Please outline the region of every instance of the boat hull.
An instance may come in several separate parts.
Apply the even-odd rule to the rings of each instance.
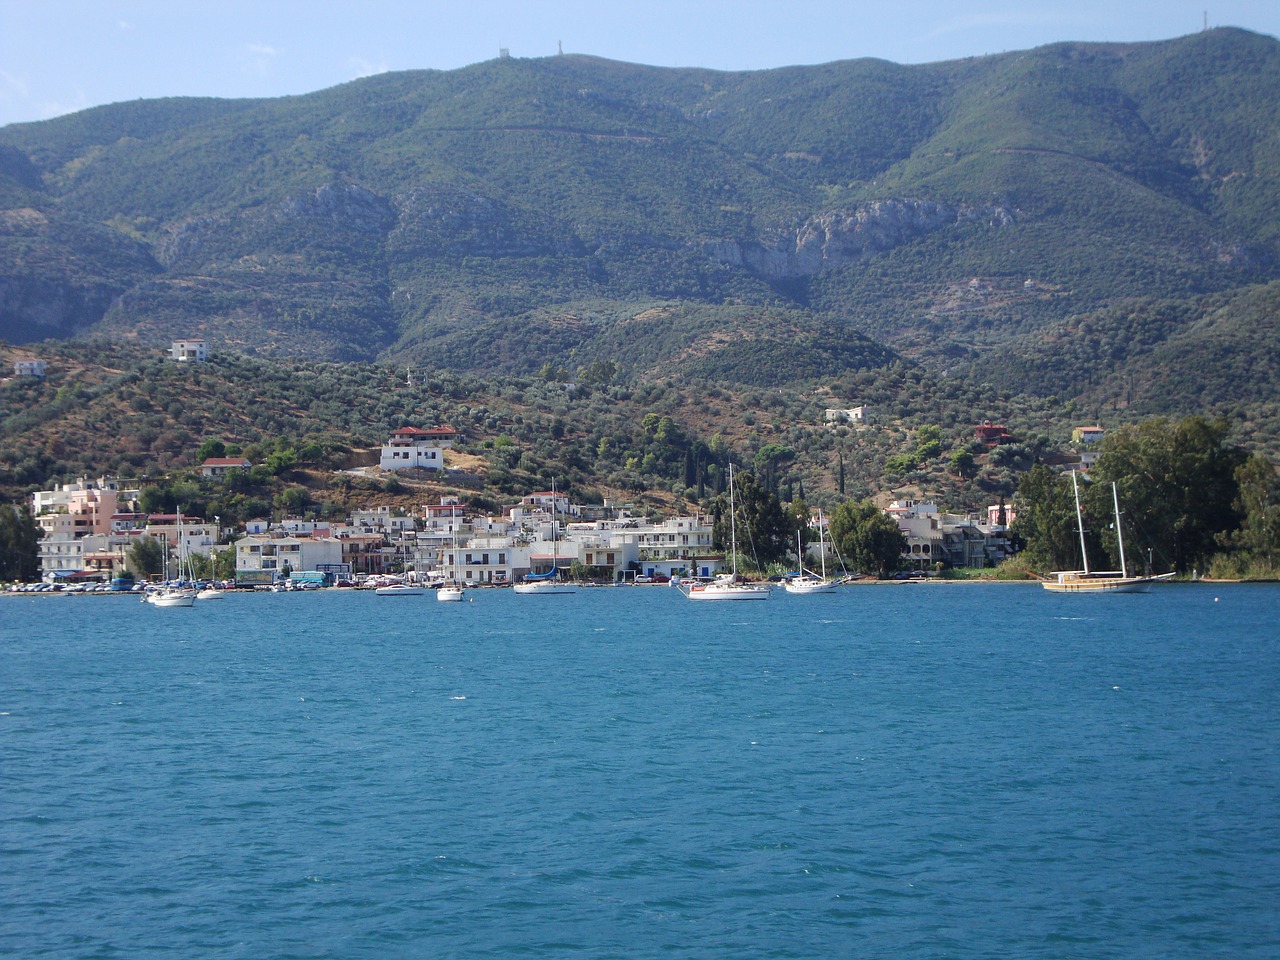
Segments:
[[[689,600],[697,601],[736,600],[761,600],[768,599],[770,592],[768,587],[746,584],[713,584],[693,585],[686,591],[682,591]]]
[[[163,595],[154,595],[147,598],[147,602],[157,607],[193,607],[196,599],[195,594],[187,593],[176,593]]]
[[[807,594],[825,594],[835,592],[837,586],[834,582],[819,580],[794,580],[784,584],[784,588],[787,593],[802,595]]]
[[[547,595],[570,594],[577,591],[574,585],[562,582],[544,581],[516,583],[513,587],[515,593],[523,595]]]
[[[1051,592],[1069,594],[1126,593],[1131,594],[1147,592],[1151,584],[1170,579],[1171,574],[1153,577],[1096,577],[1070,576],[1042,581],[1043,588]]]
[[[418,596],[423,595],[424,591],[422,588],[418,587],[403,585],[395,586],[379,587],[375,589],[375,595],[380,596]]]
[[[464,593],[463,588],[455,586],[446,586],[438,589],[436,593],[437,602],[461,602],[464,598]]]

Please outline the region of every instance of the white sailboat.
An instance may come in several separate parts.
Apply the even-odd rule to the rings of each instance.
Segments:
[[[437,588],[436,597],[438,602],[461,602],[464,598],[464,590],[458,576],[457,553],[458,555],[457,522],[456,514],[453,518],[452,559],[450,579]]]
[[[1154,576],[1130,576],[1127,570],[1116,483],[1112,483],[1113,503],[1121,569],[1117,571],[1090,571],[1076,474],[1073,470],[1072,477],[1078,530],[1084,569],[1076,571],[1056,571],[1041,582],[1046,590],[1059,593],[1145,593],[1151,584],[1171,579],[1172,573]]]
[[[790,594],[823,594],[835,592],[837,586],[835,582],[827,579],[825,556],[824,524],[822,514],[819,510],[819,537],[821,565],[821,576],[803,568],[803,552],[797,531],[798,555],[800,559],[801,574],[786,581],[783,588]]]
[[[766,585],[739,582],[737,571],[737,557],[735,505],[733,480],[733,466],[729,464],[729,481],[732,572],[719,574],[711,583],[691,583],[686,588],[684,584],[680,585],[681,592],[690,600],[731,600],[768,599],[770,592]]]
[[[186,545],[183,533],[182,516],[179,512],[177,519],[179,553],[178,557],[177,582],[173,584],[166,583],[163,587],[144,596],[145,601],[156,607],[193,607],[197,596],[196,590],[190,586],[190,581],[187,575],[189,565],[186,560]]]
[[[576,592],[576,587],[573,583],[560,579],[558,560],[558,520],[556,516],[557,505],[554,482],[552,488],[552,569],[546,574],[528,574],[519,582],[513,585],[514,593],[522,595],[553,595],[570,594]]]

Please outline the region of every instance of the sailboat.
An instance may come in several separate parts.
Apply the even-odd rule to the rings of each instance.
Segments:
[[[1089,566],[1076,472],[1072,471],[1072,479],[1078,530],[1083,561],[1083,570],[1054,572],[1041,582],[1046,590],[1061,593],[1144,593],[1152,583],[1164,581],[1173,578],[1173,573],[1154,576],[1129,576],[1126,564],[1117,488],[1113,481],[1112,486],[1115,521],[1121,569],[1117,571],[1090,571]]]
[[[801,574],[786,581],[783,588],[790,594],[814,594],[831,593],[835,591],[837,584],[827,579],[825,557],[824,524],[820,510],[819,515],[819,537],[822,571],[820,576],[803,568],[803,550],[800,544],[799,531],[797,531],[798,554],[800,558]]]
[[[449,580],[436,589],[436,597],[438,602],[461,602],[464,598],[464,589],[458,577],[457,555],[458,551],[457,528],[457,518],[455,514],[453,522],[452,562]]]
[[[554,481],[552,487],[552,545],[553,549],[551,570],[543,574],[526,574],[524,578],[513,586],[514,593],[525,595],[549,595],[570,594],[576,592],[576,586],[570,582],[560,579],[558,561],[557,533],[559,524],[556,516],[557,506]]]
[[[711,583],[692,583],[686,589],[684,585],[680,586],[681,591],[689,600],[728,600],[769,599],[769,588],[764,585],[739,582],[737,570],[736,514],[733,479],[733,466],[729,464],[729,482],[732,573],[720,573]]]
[[[179,553],[178,558],[177,583],[173,585],[167,584],[158,590],[147,594],[144,599],[152,605],[158,607],[193,607],[198,594],[190,585],[187,575],[186,545],[183,533],[182,516],[179,512],[177,519]]]

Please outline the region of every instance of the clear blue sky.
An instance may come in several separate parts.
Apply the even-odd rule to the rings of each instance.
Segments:
[[[1057,41],[1151,41],[1187,35],[1209,26],[1237,26],[1273,36],[1280,35],[1280,0],[815,0],[637,0],[627,3],[593,0],[254,0],[0,0],[0,124],[42,119],[104,103],[167,96],[267,97],[314,91],[377,72],[420,68],[451,69],[493,58],[503,46],[515,57],[541,57],[563,50],[658,66],[694,66],[726,70],[758,69],[866,57],[914,64],[1029,48]]]

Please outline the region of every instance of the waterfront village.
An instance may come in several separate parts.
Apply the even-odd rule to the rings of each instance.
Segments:
[[[713,576],[725,567],[728,558],[714,547],[711,515],[699,513],[654,520],[633,516],[627,504],[581,504],[556,491],[533,492],[494,515],[476,515],[458,495],[442,496],[411,511],[383,507],[353,510],[342,522],[295,518],[251,520],[243,529],[226,529],[215,518],[137,512],[138,484],[106,477],[93,480],[83,479],[33,494],[33,514],[42,532],[38,558],[45,583],[110,582],[127,575],[129,549],[138,537],[152,537],[166,545],[171,558],[234,549],[236,586],[360,584],[395,577],[419,581],[453,578],[477,585],[504,585],[558,568],[562,574],[603,583],[664,581],[674,576]],[[991,567],[1010,554],[1007,525],[1013,518],[1004,506],[992,505],[984,515],[959,516],[940,512],[931,501],[893,502],[885,511],[895,517],[907,540],[903,566],[921,572],[941,566]],[[406,427],[395,431],[382,447],[377,471],[419,476],[445,473],[446,452],[458,438],[454,430]],[[252,466],[243,458],[221,457],[204,461],[201,475],[215,477]],[[831,542],[815,532],[808,559],[838,570],[842,561],[833,551],[820,558],[818,544]]]
[[[106,477],[60,485],[33,494],[32,512],[40,528],[39,561],[43,584],[106,584],[128,575],[128,551],[140,536],[165,543],[170,559],[234,548],[235,586],[360,584],[395,578],[416,581],[455,579],[471,584],[496,586],[551,572],[600,583],[663,582],[675,576],[710,577],[728,568],[729,558],[714,546],[712,516],[701,513],[652,520],[635,516],[627,503],[579,504],[554,491],[533,492],[495,515],[477,515],[457,496],[445,496],[407,512],[384,507],[352,511],[342,522],[295,518],[251,520],[243,529],[223,529],[218,518],[138,513],[139,483]],[[943,512],[930,500],[897,500],[885,508],[906,538],[901,567],[917,574],[942,568],[985,568],[995,566],[1012,554],[1008,528],[1015,518],[1012,506],[990,504],[984,513],[960,515]],[[446,453],[461,439],[454,429],[405,427],[394,431],[381,448],[376,473],[447,478]],[[1079,469],[1089,470],[1105,431],[1095,425],[1075,428]],[[844,561],[831,547],[831,539],[815,529],[804,560],[840,569]],[[174,340],[168,356],[175,362],[196,363],[209,359],[204,339]],[[202,477],[215,478],[253,465],[240,457],[208,458],[200,467]],[[985,421],[975,428],[974,439],[988,449],[1014,440],[1003,425]],[[865,406],[825,410],[828,424],[865,423]],[[28,358],[15,364],[14,376],[44,377],[46,361]],[[826,522],[815,512],[810,525],[816,529]]]

